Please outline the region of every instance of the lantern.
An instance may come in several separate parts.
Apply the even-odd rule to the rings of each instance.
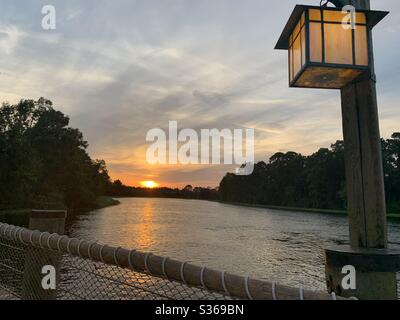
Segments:
[[[371,50],[372,46],[369,34],[371,29],[389,13],[381,11],[359,10],[353,13],[343,12],[338,8],[297,5],[294,10],[275,48],[289,51],[289,87],[339,89],[363,75],[371,74],[372,56]],[[348,24],[350,14],[352,24]]]

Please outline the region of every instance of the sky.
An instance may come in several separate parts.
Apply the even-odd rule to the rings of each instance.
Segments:
[[[340,92],[335,90],[292,89],[288,87],[287,52],[273,50],[278,38],[297,1],[235,0],[48,0],[0,0],[0,101],[14,103],[24,98],[36,99],[42,96],[52,100],[56,108],[69,116],[71,126],[79,128],[90,145],[88,151],[92,158],[105,159],[112,177],[130,185],[139,185],[140,181],[153,180],[163,186],[183,187],[187,184],[216,187],[224,174],[234,168],[227,165],[149,165],[146,160],[146,133],[153,128],[168,129],[168,121],[177,121],[180,129],[189,128],[196,129],[255,128],[255,160],[266,160],[276,152],[295,151],[307,155],[342,138],[340,103]],[[400,129],[399,99],[400,95],[400,2],[396,0],[371,0],[372,9],[392,11],[390,15],[374,29],[374,39],[381,135],[386,138]],[[42,30],[42,7],[49,4],[56,8],[56,30]],[[319,0],[309,1],[303,0],[302,4],[319,5]]]

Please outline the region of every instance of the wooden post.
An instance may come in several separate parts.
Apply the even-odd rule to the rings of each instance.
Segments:
[[[390,253],[384,250],[388,247],[387,230],[387,224],[382,157],[374,67],[374,61],[372,43],[372,32],[369,32],[370,55],[371,71],[369,77],[347,85],[341,91],[343,129],[344,139],[346,175],[347,199],[351,247],[357,252],[357,248],[365,248],[361,256],[367,259],[374,257],[377,266],[382,264],[377,260]],[[326,256],[327,260],[326,275],[329,290],[345,296],[355,296],[361,299],[396,299],[397,291],[395,270],[390,270],[379,268],[373,268],[360,270],[361,266],[353,265],[357,271],[358,285],[356,290],[347,291],[342,288],[341,281],[344,276],[341,272],[344,265],[339,265],[337,261],[344,263],[358,262],[362,260],[352,259],[355,253],[350,250],[326,250]],[[344,5],[352,5],[357,9],[370,9],[370,0],[342,0],[335,3],[340,2]],[[374,249],[382,250],[381,255],[373,255]],[[368,257],[368,249],[371,249],[371,257]]]
[[[22,298],[26,300],[55,300],[57,291],[50,289],[44,289],[42,285],[42,280],[45,275],[42,272],[42,268],[47,265],[54,267],[56,272],[56,279],[58,279],[59,273],[60,254],[58,253],[38,248],[29,247],[26,251],[26,255],[22,293]],[[52,233],[64,234],[65,224],[67,213],[66,211],[46,211],[32,210],[29,223],[29,229]]]
[[[341,90],[342,102],[342,110],[346,172],[346,183],[348,199],[348,209],[350,233],[350,242],[353,247],[379,248],[386,249],[388,244],[387,234],[386,212],[382,157],[375,83],[371,80],[364,81],[348,85]]]
[[[32,210],[29,223],[29,229],[34,230],[38,230],[43,232],[56,233],[63,235],[65,231],[65,221],[67,216],[67,212],[63,210]]]
[[[371,72],[369,77],[348,85],[341,90],[343,128],[345,151],[346,175],[346,183],[348,198],[348,208],[350,231],[350,241],[352,246],[370,248],[387,248],[387,224],[382,157],[376,89],[374,67],[374,60],[372,40],[372,34],[370,30],[369,35]],[[344,4],[354,5],[356,9],[370,9],[370,0],[344,0]]]

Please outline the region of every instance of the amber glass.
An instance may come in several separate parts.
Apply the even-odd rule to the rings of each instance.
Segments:
[[[337,22],[341,23],[346,21],[351,13],[344,13],[340,11],[336,11],[324,10],[323,13],[324,16],[323,19],[326,22]],[[356,12],[355,15],[355,23],[364,24],[366,24],[366,18],[365,13],[360,12]]]
[[[294,79],[305,64],[306,60],[306,46],[305,39],[306,41],[305,30],[305,14],[303,14],[290,37],[289,58],[289,77],[291,82]]]
[[[356,15],[356,21],[354,21],[358,24],[366,24],[366,17],[365,13],[359,12],[357,12]]]
[[[310,25],[310,60],[313,62],[322,62],[322,25],[319,23],[315,23],[311,22]]]
[[[354,33],[351,28],[345,27],[342,24],[345,20],[347,14],[340,11],[323,10],[315,9],[309,9],[309,51],[310,61],[320,63],[368,66],[369,62],[368,57],[368,43],[367,38],[366,15],[362,12],[355,12],[356,22]],[[353,41],[355,51],[353,54]]]
[[[294,74],[296,75],[300,70],[302,65],[301,64],[301,43],[300,36],[298,36],[294,42],[293,45],[293,62]]]
[[[296,26],[293,32],[292,37],[292,41],[296,41],[295,40],[299,34],[301,30],[301,21],[299,21]]]
[[[321,21],[321,10],[315,9],[310,9],[309,12],[309,19],[312,20]]]
[[[364,26],[358,26],[357,24],[355,31],[355,64],[357,65],[364,66],[369,66],[368,49],[367,32],[367,28]]]
[[[346,18],[346,14],[340,11],[333,11],[325,10],[323,13],[323,18],[324,22],[341,22]]]
[[[342,64],[353,64],[352,34],[352,29],[344,29],[341,24],[331,24],[328,23],[324,24],[325,56],[325,63]]]

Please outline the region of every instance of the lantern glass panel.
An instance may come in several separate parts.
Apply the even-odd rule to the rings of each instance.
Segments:
[[[302,68],[306,62],[306,44],[305,21],[305,14],[303,14],[299,20],[290,38],[289,51],[289,77],[291,81],[293,81]]]
[[[300,36],[298,36],[294,42],[293,45],[293,62],[294,74],[298,75],[297,74],[300,70],[302,66],[301,63],[302,59],[301,58],[301,45]]]
[[[343,28],[343,25],[339,24],[334,24],[324,23],[325,61],[326,63],[339,64],[353,64],[353,51],[352,34],[352,30]]]
[[[302,28],[301,35],[301,50],[302,62],[302,66],[304,66],[306,62],[306,35],[305,28]]]
[[[310,60],[313,62],[317,62],[322,63],[322,25],[319,23],[315,23],[311,22],[310,25],[310,56]]]
[[[366,26],[356,26],[355,33],[355,64],[357,65],[364,66],[368,66],[369,59],[368,54],[367,30]]]
[[[309,12],[309,16],[310,20],[319,21],[321,21],[321,11],[318,9],[310,9]]]
[[[356,15],[356,19],[355,23],[360,24],[366,24],[367,22],[365,13],[360,12],[356,12],[355,17]]]
[[[300,31],[300,22],[299,22],[296,27],[293,33],[293,41],[295,40],[298,35]]]
[[[333,11],[325,10],[323,13],[323,18],[324,22],[342,22],[347,17],[340,11]]]

